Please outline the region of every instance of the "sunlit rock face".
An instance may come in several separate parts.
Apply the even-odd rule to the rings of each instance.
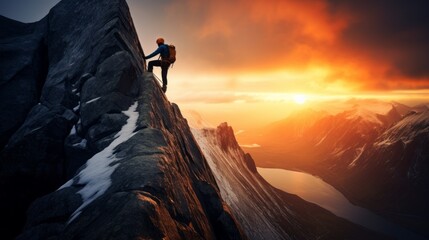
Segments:
[[[0,46],[1,54],[1,110],[2,122],[0,134],[2,147],[0,165],[1,209],[2,235],[8,239],[19,234],[18,239],[240,239],[246,238],[223,200],[211,171],[177,106],[169,103],[152,74],[146,73],[142,50],[125,0],[78,1],[65,0],[57,4],[43,20],[32,24],[25,24],[2,18],[0,22],[2,29]]]

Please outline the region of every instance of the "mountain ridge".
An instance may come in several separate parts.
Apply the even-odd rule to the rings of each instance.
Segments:
[[[222,199],[211,171],[199,149],[177,105],[169,103],[153,75],[145,72],[146,62],[125,0],[79,1],[63,0],[51,9],[48,15],[38,22],[29,24],[17,24],[23,30],[5,29],[15,32],[2,35],[0,49],[9,59],[2,58],[1,71],[9,74],[2,74],[0,96],[2,113],[12,125],[2,125],[1,137],[4,141],[0,155],[0,178],[2,222],[7,224],[1,226],[3,238],[10,239],[19,234],[18,239],[137,239],[141,238],[200,239],[247,239]],[[0,25],[7,25],[9,21],[2,18]],[[17,106],[10,102],[21,102]],[[22,46],[29,50],[21,51]]]

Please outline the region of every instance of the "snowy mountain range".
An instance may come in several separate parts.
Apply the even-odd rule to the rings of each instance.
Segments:
[[[262,147],[247,149],[253,156],[259,166],[299,169],[320,176],[340,190],[353,201],[381,213],[395,221],[417,230],[427,235],[429,210],[426,204],[429,200],[429,194],[427,190],[429,185],[429,147],[429,111],[427,106],[423,105],[412,107],[394,102],[384,102],[372,100],[361,101],[353,100],[350,107],[342,111],[334,113],[307,110],[293,114],[286,119],[269,126],[252,137],[247,136],[238,140],[258,143]],[[303,118],[311,120],[302,121]]]

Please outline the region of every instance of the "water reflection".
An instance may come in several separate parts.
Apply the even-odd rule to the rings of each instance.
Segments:
[[[414,234],[387,221],[383,218],[375,214],[364,208],[352,204],[337,190],[319,178],[309,174],[305,173],[281,169],[265,168],[257,168],[261,176],[265,178],[272,186],[289,193],[297,195],[305,200],[316,204],[328,210],[338,216],[349,220],[350,221],[376,231],[401,239],[425,239]]]

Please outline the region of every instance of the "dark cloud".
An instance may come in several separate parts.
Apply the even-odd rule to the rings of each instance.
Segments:
[[[227,74],[253,72],[288,71],[298,72],[304,74],[315,68],[322,68],[330,73],[323,79],[314,78],[308,81],[321,81],[320,85],[349,85],[357,89],[409,89],[426,88],[429,84],[429,0],[382,0],[368,1],[346,0],[256,0],[252,1],[242,0],[231,1],[227,0],[208,1],[192,0],[177,1],[169,0],[127,0],[144,50],[148,54],[156,48],[155,39],[160,36],[177,46],[180,61],[176,62],[174,74],[180,71],[195,74]],[[0,0],[0,13],[22,21],[30,17],[29,22],[42,18],[58,0],[20,0],[12,1]],[[257,86],[249,80],[245,85],[231,80],[226,86],[231,89],[249,88],[254,89],[265,89],[269,88],[273,91],[283,91],[282,82],[270,85],[261,80],[263,85]],[[219,101],[235,101],[235,98],[225,98]]]
[[[169,9],[171,10],[167,16],[171,21],[180,14],[180,25],[175,29],[185,34],[176,37],[182,38],[181,42],[185,43],[187,54],[195,56],[199,59],[195,64],[205,68],[210,68],[220,71],[258,69],[263,69],[267,67],[278,66],[280,62],[289,57],[297,43],[295,36],[297,35],[300,27],[296,20],[281,11],[273,14],[273,4],[266,4],[262,1],[249,2],[244,0],[238,1],[230,1],[224,0],[203,2],[199,1],[189,0],[171,5]]]
[[[330,12],[335,13],[340,12],[347,15],[350,21],[339,37],[343,47],[347,48],[360,54],[367,55],[376,62],[385,63],[390,63],[392,68],[388,72],[392,75],[403,75],[401,76],[417,79],[427,79],[429,76],[429,1],[380,0],[364,3],[360,1],[348,0],[330,0]]]

